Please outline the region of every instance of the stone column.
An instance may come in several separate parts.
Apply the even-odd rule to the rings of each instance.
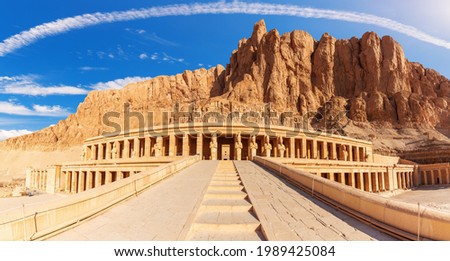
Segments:
[[[322,144],[323,144],[322,147],[322,159],[328,159],[329,152],[328,151],[328,145],[326,141],[323,141]]]
[[[356,188],[355,179],[355,171],[353,170],[352,169],[350,174],[351,176],[351,186],[354,188]]]
[[[140,146],[140,141],[138,137],[135,137],[133,141],[133,152],[131,157],[133,158],[137,158],[141,157]]]
[[[438,169],[438,175],[440,184],[444,184],[443,179],[443,177],[441,169]]]
[[[145,137],[145,144],[144,148],[145,146],[144,153],[145,157],[150,157],[151,153],[151,140],[150,136],[146,136],[148,137]]]
[[[174,134],[170,134],[172,135],[169,135],[169,156],[175,156],[176,154],[176,138]]]
[[[111,171],[106,171],[105,184],[112,183],[112,175]]]
[[[367,173],[368,177],[368,184],[369,192],[373,192],[372,178],[372,174],[369,170]]]
[[[295,138],[291,137],[290,139],[289,137],[289,157],[291,158],[295,158]]]
[[[336,181],[335,178],[334,172],[330,172],[329,175],[330,178],[328,179],[331,181]]]
[[[71,191],[71,180],[72,172],[70,171],[66,171],[65,180],[65,192],[70,193]]]
[[[336,160],[336,144],[337,143],[333,142],[331,144],[331,151],[329,151],[329,159],[334,160]]]
[[[278,155],[280,158],[284,158],[285,153],[286,149],[285,145],[284,144],[283,139],[282,137],[278,137],[277,139],[277,143]]]
[[[123,172],[121,171],[117,171],[117,180],[120,180],[124,178],[123,176]]]
[[[79,171],[78,174],[78,191],[77,189],[78,193],[79,193],[83,191],[84,191],[85,181],[85,176],[83,171]]]
[[[359,147],[356,146],[356,153],[355,158],[357,162],[360,162],[361,161],[359,153]]]
[[[94,160],[98,160],[98,145],[94,144],[92,147],[92,158],[90,159]]]
[[[375,191],[373,192],[379,192],[380,190],[379,185],[379,181],[378,174],[379,173],[376,172],[372,173],[372,174],[374,178],[375,186]]]
[[[341,183],[340,181],[340,183],[344,185],[346,185],[345,178],[345,174],[346,173],[342,172],[340,174],[339,172],[340,178]]]
[[[361,190],[365,191],[365,184],[364,175],[362,171],[360,170],[359,174],[358,172],[359,175]]]
[[[86,150],[85,159],[87,160],[91,160],[92,158],[92,145],[88,145],[87,147],[86,145]]]
[[[106,152],[105,159],[107,160],[111,159],[111,151],[112,147],[111,149],[111,144],[110,142],[106,142]]]
[[[242,150],[243,146],[241,138],[241,134],[239,132],[236,136],[235,134],[235,156],[236,160],[241,160],[242,158]]]
[[[450,184],[450,174],[449,167],[445,168],[445,171],[447,179],[445,180],[447,180],[447,184]]]
[[[186,133],[183,134],[182,152],[182,156],[189,156],[189,135]]]
[[[412,187],[411,184],[411,174],[412,173],[408,172],[406,174],[406,184],[407,188],[411,188]]]
[[[348,161],[353,161],[353,150],[351,145],[347,145],[348,157]]]
[[[87,171],[86,176],[86,189],[88,190],[93,188],[93,184],[92,179],[93,172],[91,171]]]
[[[258,145],[256,141],[256,136],[251,136],[250,141],[250,146],[249,144],[250,152],[250,160],[254,160],[253,159],[256,155],[257,153]]]
[[[130,158],[130,143],[128,139],[124,139],[124,146],[122,154],[122,158],[126,159],[129,158]]]
[[[209,145],[211,152],[211,160],[217,160],[217,149],[218,145],[217,140],[217,135],[214,133],[211,139],[210,146]]]
[[[271,147],[270,141],[270,137],[268,136],[264,136],[264,149],[265,155],[266,157],[270,157],[271,155],[272,145]]]
[[[318,157],[317,141],[318,140],[314,139],[312,141],[311,156],[312,159],[317,159]]]
[[[95,188],[97,188],[101,186],[101,172],[99,171],[95,171]]]
[[[71,193],[77,193],[78,189],[78,173],[76,171],[72,171],[72,180]]]
[[[156,142],[153,148],[153,149],[155,153],[155,157],[160,157],[162,156],[162,152],[163,146],[162,147],[163,139],[163,138],[159,136],[156,138]]]
[[[407,177],[407,172],[403,172],[403,187],[404,189],[408,188]]]
[[[431,185],[435,185],[435,178],[434,171],[432,170],[430,170],[431,176],[431,181],[432,179],[431,184]]]
[[[202,133],[198,133],[197,135],[196,146],[196,154],[199,155],[200,155],[200,159],[203,159],[203,135]]]
[[[116,159],[120,158],[119,151],[119,142],[115,141],[114,141],[112,145],[113,146],[111,150],[111,159]]]
[[[102,160],[104,159],[103,146],[104,146],[103,143],[100,143],[98,146],[98,160]]]
[[[344,160],[345,162],[346,158],[346,155],[344,155],[344,149],[345,151],[344,147],[346,147],[342,144],[339,144],[339,149],[338,149],[339,151],[338,156],[338,160]]]
[[[301,142],[301,154],[300,158],[307,158],[307,141],[306,137],[302,137]]]

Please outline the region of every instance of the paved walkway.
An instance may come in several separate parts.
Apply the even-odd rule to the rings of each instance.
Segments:
[[[422,186],[416,189],[391,197],[389,198],[399,201],[416,204],[419,203],[421,204],[419,205],[437,209],[441,211],[450,212],[450,186],[446,185],[447,186]]]
[[[49,240],[171,240],[183,240],[185,231],[187,231],[194,217],[197,208],[216,168],[218,161],[201,161],[174,175],[153,186],[136,198],[129,200],[86,222],[80,225],[53,237]]]
[[[367,225],[360,222],[315,199],[283,180],[250,161],[235,161],[236,168],[239,172],[248,194],[255,209],[255,211],[269,240],[395,240],[395,239],[376,230]]]

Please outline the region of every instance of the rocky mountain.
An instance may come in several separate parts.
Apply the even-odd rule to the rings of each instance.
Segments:
[[[320,112],[324,115],[332,115],[337,112],[344,112],[343,117],[354,127],[360,126],[360,133],[349,131],[348,135],[367,137],[363,132],[369,127],[374,134],[372,138],[377,136],[377,128],[398,130],[410,128],[418,130],[424,129],[439,130],[444,134],[443,142],[449,144],[450,116],[449,110],[450,94],[450,81],[434,70],[425,68],[421,64],[407,61],[399,43],[389,36],[380,37],[372,32],[367,32],[359,39],[355,37],[344,40],[338,40],[326,33],[318,41],[306,32],[298,30],[280,35],[276,29],[267,32],[264,21],[259,21],[254,26],[253,32],[250,38],[240,40],[237,49],[231,55],[230,61],[225,68],[220,65],[208,70],[202,69],[187,71],[174,76],[161,76],[142,82],[131,84],[119,90],[91,91],[79,106],[75,114],[53,126],[26,136],[10,139],[0,143],[0,148],[31,150],[54,150],[81,144],[87,138],[99,135],[109,128],[102,123],[102,116],[108,112],[123,112],[125,103],[129,104],[129,110],[140,112],[173,110],[173,104],[179,103],[183,109],[189,104],[195,104],[195,110],[207,111],[219,108],[223,111],[238,110],[242,111],[270,104],[273,109],[279,111],[293,111],[296,118],[312,112]],[[310,124],[318,128],[323,128],[320,117]],[[399,151],[406,149],[394,144],[392,150]],[[419,130],[421,140],[428,136]],[[134,120],[130,126],[136,128],[139,124]],[[156,114],[156,122],[161,122],[161,118]],[[386,149],[379,145],[380,150]]]

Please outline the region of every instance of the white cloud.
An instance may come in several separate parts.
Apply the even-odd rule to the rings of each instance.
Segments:
[[[85,66],[78,68],[82,71],[104,71],[109,69],[105,67],[94,67],[88,66]]]
[[[148,8],[144,9],[101,13],[86,14],[65,18],[42,24],[12,36],[0,43],[0,56],[3,56],[25,46],[27,46],[41,39],[73,30],[100,24],[168,16],[211,14],[241,14],[264,15],[276,15],[291,16],[307,18],[317,18],[335,20],[374,25],[404,34],[422,41],[446,48],[450,50],[450,42],[430,35],[412,26],[400,23],[394,20],[364,13],[312,8],[307,8],[295,5],[274,4],[262,3],[250,3],[235,1],[231,2],[221,2],[186,4],[180,4]]]
[[[139,34],[143,34],[147,32],[146,31],[142,29],[138,29],[136,32]]]
[[[143,53],[139,55],[139,57],[141,60],[145,60],[145,59],[149,58],[147,54],[145,53]]]
[[[38,105],[33,105],[31,109],[26,106],[9,101],[0,101],[0,113],[8,114],[12,115],[33,116],[40,116],[61,117],[66,116],[70,114],[69,110],[58,105],[54,106]]]
[[[36,96],[57,95],[82,95],[87,94],[87,90],[79,87],[60,85],[62,86],[44,86],[37,82],[37,76],[29,75],[22,75],[10,77],[6,76],[0,77],[0,93],[7,94],[15,94]]]
[[[21,130],[6,130],[0,129],[0,141],[6,140],[6,139],[10,138],[24,135],[32,133],[31,131],[23,129]]]
[[[158,53],[155,53],[151,55],[150,59],[153,60],[157,60],[158,58]]]
[[[150,79],[152,78],[148,77],[125,77],[127,78],[113,80],[113,81],[104,82],[100,82],[95,84],[91,86],[92,89],[99,90],[116,89],[120,89],[129,84],[132,83],[143,81]]]

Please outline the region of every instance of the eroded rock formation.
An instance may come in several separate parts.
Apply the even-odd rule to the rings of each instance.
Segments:
[[[366,33],[359,39],[338,40],[325,33],[318,42],[305,31],[295,31],[281,35],[276,29],[267,32],[264,20],[255,24],[253,33],[250,38],[241,40],[225,68],[220,65],[208,70],[202,69],[184,72],[174,76],[162,76],[142,82],[131,84],[119,90],[93,91],[88,94],[84,102],[79,105],[76,113],[61,121],[56,125],[26,136],[15,138],[2,142],[0,146],[8,148],[50,150],[81,144],[84,139],[101,134],[106,128],[102,122],[102,116],[109,111],[123,112],[123,103],[130,103],[130,110],[140,112],[170,110],[174,103],[180,103],[183,107],[193,102],[198,110],[208,111],[212,104],[220,103],[222,107],[228,110],[242,110],[257,107],[269,102],[272,108],[279,111],[292,111],[297,115],[304,115],[309,112],[323,111],[326,104],[332,103],[333,110],[347,111],[345,116],[354,122],[367,123],[395,128],[432,128],[449,129],[450,81],[434,70],[424,68],[421,64],[408,61],[405,57],[401,46],[389,36],[380,37],[372,32]],[[137,127],[137,123],[133,122],[131,127]]]

